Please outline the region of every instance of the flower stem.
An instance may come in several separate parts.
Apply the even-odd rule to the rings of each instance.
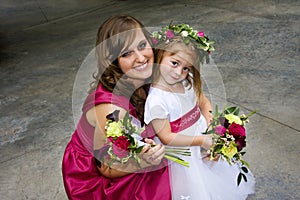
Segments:
[[[178,159],[178,156],[177,158],[171,155],[167,154],[166,153],[164,157],[168,159],[169,160],[173,161],[184,166],[189,167],[189,163],[181,159]]]

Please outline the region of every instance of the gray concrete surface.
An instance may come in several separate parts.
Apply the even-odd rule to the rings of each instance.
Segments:
[[[299,184],[300,122],[300,77],[299,58],[300,2],[296,0],[210,1],[197,0],[170,1],[96,0],[87,1],[71,0],[34,1],[2,0],[0,10],[0,60],[0,200],[17,199],[66,199],[61,176],[61,161],[64,149],[74,129],[72,109],[72,92],[76,74],[82,62],[94,46],[98,26],[109,16],[121,13],[131,14],[142,21],[147,26],[160,26],[168,24],[172,20],[176,22],[184,22],[204,31],[216,41],[216,52],[212,53],[212,57],[222,77],[227,97],[206,90],[208,96],[213,99],[214,104],[220,101],[241,106],[244,112],[259,108],[259,113],[251,118],[251,122],[248,126],[248,145],[246,157],[256,178],[256,193],[248,199],[275,199],[281,200],[300,199]]]

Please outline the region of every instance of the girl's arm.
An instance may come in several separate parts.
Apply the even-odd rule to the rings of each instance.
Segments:
[[[97,167],[100,173],[104,176],[110,178],[114,178],[121,177],[134,172],[139,171],[143,168],[159,164],[164,156],[165,150],[162,145],[158,145],[154,147],[150,148],[150,145],[146,145],[140,155],[142,159],[139,167],[134,160],[130,161],[126,164],[114,163],[109,167],[104,163],[100,163]],[[119,107],[115,106],[111,104],[100,104],[88,111],[86,115],[88,121],[91,125],[95,127],[94,138],[94,150],[98,150],[102,148],[106,141],[106,134],[105,130],[106,116],[111,113],[115,110],[120,110],[120,118],[124,117],[126,111]],[[150,143],[153,141],[145,141]]]
[[[192,136],[188,136],[175,133],[171,132],[171,128],[170,123],[168,119],[155,119],[151,121],[152,125],[159,138],[163,144],[173,146],[201,146],[207,149],[211,148],[212,143],[212,139],[210,135]]]
[[[205,118],[207,122],[207,124],[208,126],[213,118],[213,114],[211,113],[212,109],[212,107],[211,103],[206,96],[202,93],[201,93],[198,103],[198,104],[200,108],[201,112]]]

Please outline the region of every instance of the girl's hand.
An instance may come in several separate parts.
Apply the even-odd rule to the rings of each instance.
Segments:
[[[210,157],[211,156],[208,152],[208,154],[204,154],[204,156],[202,158],[203,160],[208,161],[216,161],[214,162],[219,161],[220,157],[220,155],[216,155],[212,160]]]
[[[203,113],[205,120],[206,118],[206,120],[208,128],[213,120],[213,115],[210,110],[209,112]]]
[[[202,147],[203,147],[207,150],[203,150],[201,151],[202,155],[202,159],[206,161],[218,161],[220,159],[220,155],[216,155],[212,160],[211,158],[211,154],[207,152],[208,148],[209,150],[213,144],[212,140],[212,136],[210,135],[204,135],[202,136],[206,136],[203,143]]]
[[[202,135],[203,139],[203,141],[201,147],[205,148],[206,149],[210,149],[211,148],[213,144],[212,137],[209,133],[208,135]]]
[[[150,139],[145,139],[145,142],[150,145],[145,145],[141,153],[142,155],[142,159],[148,163],[148,164],[153,165],[159,165],[165,154],[165,147],[161,144],[156,145],[154,141]],[[153,146],[154,145],[156,146]]]

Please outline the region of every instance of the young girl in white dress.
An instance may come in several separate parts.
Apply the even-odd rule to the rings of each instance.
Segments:
[[[203,32],[198,32],[185,24],[167,26],[159,32],[153,32],[153,43],[156,44],[156,61],[157,65],[154,69],[154,80],[149,92],[146,102],[145,109],[145,122],[152,125],[157,135],[156,140],[168,146],[181,147],[189,147],[191,151],[191,156],[184,156],[183,159],[189,163],[189,167],[170,162],[169,167],[171,181],[172,197],[175,200],[179,199],[196,200],[237,200],[246,199],[249,194],[254,193],[254,178],[251,172],[247,173],[248,182],[243,182],[237,187],[237,177],[240,171],[236,165],[230,165],[225,161],[218,158],[214,161],[202,159],[201,148],[208,149],[212,146],[212,141],[210,135],[202,135],[205,131],[207,127],[207,122],[199,107],[204,96],[202,90],[200,75],[200,64],[208,57],[209,51],[213,50],[212,44],[204,34]]]

